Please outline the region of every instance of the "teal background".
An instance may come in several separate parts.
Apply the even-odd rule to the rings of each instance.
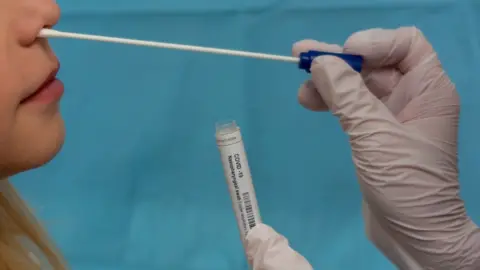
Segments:
[[[57,158],[45,167],[17,176],[15,184],[42,219],[75,270],[247,270],[246,264],[214,137],[215,122],[233,118],[241,127],[264,221],[286,236],[294,248],[307,257],[316,269],[390,270],[394,268],[365,238],[360,205],[361,197],[354,173],[346,137],[331,114],[308,112],[297,103],[297,88],[308,76],[293,65],[287,63],[74,40],[51,40],[62,64],[60,75],[67,87],[62,106],[67,128],[66,144]],[[479,62],[480,1],[320,0],[241,0],[135,0],[57,0],[64,12],[61,21],[56,28],[60,30],[290,55],[292,43],[308,37],[340,45],[352,32],[371,27],[392,28],[405,25],[415,25],[421,28],[434,45],[447,71],[457,85],[462,101],[460,144],[460,164],[462,191],[470,213],[478,222],[480,218],[480,202],[478,198],[480,165],[477,119],[480,115]]]

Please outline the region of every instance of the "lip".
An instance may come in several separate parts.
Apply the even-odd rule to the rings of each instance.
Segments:
[[[57,64],[57,68],[54,69],[49,75],[44,82],[38,89],[41,89],[45,87],[49,84],[54,80],[55,80],[56,77],[59,71],[59,68]]]
[[[56,80],[56,77],[60,69],[60,65],[57,61],[57,65],[56,66],[50,73],[46,78],[42,84],[34,91],[23,97],[20,103],[24,103],[28,101],[38,93],[47,87],[51,84]]]

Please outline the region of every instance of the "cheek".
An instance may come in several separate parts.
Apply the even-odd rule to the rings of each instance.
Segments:
[[[35,8],[35,6],[30,6],[26,5],[24,6],[20,6],[16,8],[16,16],[12,16],[8,23],[9,27],[8,26],[9,33],[14,39],[17,44],[25,47],[31,45],[36,38],[39,29],[38,25],[42,25],[42,19],[41,15]]]
[[[8,58],[2,57],[2,53],[0,53],[0,63],[5,64],[0,66],[0,140],[1,146],[5,145],[9,141],[12,136],[12,130],[15,128],[19,99],[21,91],[20,79],[17,73],[12,71],[16,68],[9,64]],[[0,46],[0,50],[2,49]]]

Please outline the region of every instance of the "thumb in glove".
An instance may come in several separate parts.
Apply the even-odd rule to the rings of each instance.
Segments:
[[[259,224],[250,231],[246,238],[246,251],[249,263],[253,268],[253,270],[313,270],[312,267],[305,258],[290,247],[287,239],[269,226],[264,224]]]
[[[311,70],[312,76],[311,80],[326,105],[334,115],[338,117],[343,129],[350,137],[351,141],[367,138],[374,134],[383,133],[389,134],[394,129],[400,129],[401,125],[384,103],[380,100],[367,88],[361,75],[355,71],[343,60],[334,56],[322,56],[317,58],[313,61]]]

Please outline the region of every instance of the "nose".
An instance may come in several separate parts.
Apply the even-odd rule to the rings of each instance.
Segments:
[[[51,27],[57,24],[60,18],[60,8],[56,1],[52,0],[44,0],[42,1],[38,1],[40,4],[38,8],[39,8],[39,13],[40,13],[43,20],[44,27]]]
[[[28,46],[32,44],[36,39],[38,34],[42,28],[50,28],[57,24],[60,18],[60,8],[56,2],[52,0],[37,0],[35,1],[29,1],[29,4],[24,7],[22,16],[18,16],[16,24],[17,25],[16,29],[21,45]]]

